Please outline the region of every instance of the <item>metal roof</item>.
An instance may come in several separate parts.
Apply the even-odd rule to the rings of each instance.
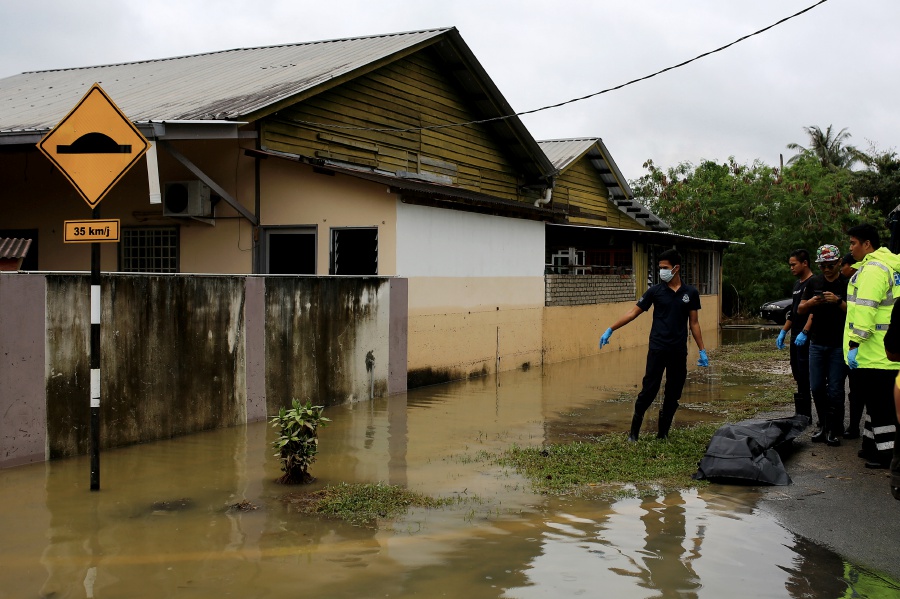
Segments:
[[[33,143],[34,132],[46,132],[62,120],[95,82],[100,84],[129,119],[137,123],[206,123],[214,121],[252,121],[355,76],[361,75],[408,54],[429,47],[443,64],[443,71],[460,85],[481,119],[504,118],[484,123],[532,183],[551,177],[556,171],[454,27],[437,29],[265,47],[237,49],[186,56],[109,65],[23,73],[0,80],[0,144]]]
[[[619,210],[637,222],[655,230],[669,230],[670,226],[642,204],[636,201],[627,181],[616,164],[601,138],[593,137],[589,138],[579,138],[537,141],[539,145],[553,165],[561,174],[583,156],[588,159],[609,191],[609,199],[616,204]]]
[[[0,238],[0,259],[14,259],[16,260],[25,258],[29,250],[32,243],[32,239],[10,238]]]
[[[0,79],[0,131],[44,130],[52,128],[68,113],[95,82],[99,83],[131,121],[170,120],[231,120],[238,119],[336,78],[432,40],[454,29],[442,28],[421,31],[264,47],[227,50],[194,55],[119,64],[24,73]]]

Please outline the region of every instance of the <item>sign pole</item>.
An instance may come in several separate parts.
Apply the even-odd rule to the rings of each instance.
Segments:
[[[90,413],[91,463],[90,486],[91,491],[96,491],[100,489],[100,459],[99,455],[100,435],[100,359],[101,355],[100,334],[101,298],[100,273],[100,242],[92,242],[91,247],[91,313],[90,352],[91,383],[90,396]],[[92,216],[94,220],[99,219],[99,207],[94,207]]]
[[[119,242],[120,223],[118,219],[99,220],[99,202],[138,160],[144,155],[150,144],[137,128],[117,106],[96,82],[79,102],[36,146],[61,171],[93,210],[91,220],[64,221],[64,243],[91,243],[90,352],[90,444],[91,461],[90,490],[97,491],[100,487],[100,365],[101,361],[100,330],[101,305],[100,242]]]

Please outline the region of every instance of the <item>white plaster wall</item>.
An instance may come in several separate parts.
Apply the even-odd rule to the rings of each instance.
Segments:
[[[544,222],[484,215],[452,210],[405,204],[398,201],[397,212],[397,275],[403,277],[543,277],[545,253]]]

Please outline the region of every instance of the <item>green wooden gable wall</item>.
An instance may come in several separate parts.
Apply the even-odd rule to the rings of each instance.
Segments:
[[[401,132],[362,131],[321,127],[309,123],[332,123],[367,128],[413,128],[474,120],[480,118],[470,107],[454,82],[442,73],[440,64],[427,48],[267,116],[262,120],[260,137],[263,148],[314,158],[330,159],[395,172],[416,173],[433,182],[455,185],[503,199],[533,203],[537,193],[527,195],[521,189],[525,179],[485,127],[478,125],[419,131]]]
[[[616,205],[609,198],[609,192],[596,169],[587,157],[583,155],[557,176],[553,197],[554,205],[567,211],[570,223],[643,230],[647,228],[620,211]]]

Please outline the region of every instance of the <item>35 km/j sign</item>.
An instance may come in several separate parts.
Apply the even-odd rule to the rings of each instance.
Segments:
[[[120,241],[120,219],[91,219],[89,220],[70,220],[64,221],[64,243],[70,243],[116,242]]]

